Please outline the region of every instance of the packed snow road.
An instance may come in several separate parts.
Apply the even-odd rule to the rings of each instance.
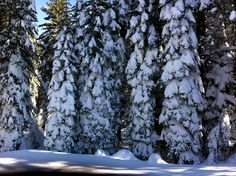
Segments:
[[[181,165],[166,164],[158,155],[154,155],[147,161],[141,161],[135,158],[130,152],[126,150],[122,150],[112,156],[107,156],[101,151],[97,152],[96,155],[83,155],[54,152],[34,150],[21,150],[23,151],[6,152],[0,154],[0,174],[6,174],[28,172],[35,176],[40,175],[49,175],[49,173],[55,172],[59,175],[129,175],[159,175],[178,176],[182,175],[195,176],[200,175],[223,176],[227,175],[232,176],[236,176],[236,156],[232,156],[226,163],[221,164],[212,166],[213,165],[191,165],[187,166]]]

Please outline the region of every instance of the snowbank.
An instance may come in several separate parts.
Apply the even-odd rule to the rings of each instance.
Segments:
[[[138,175],[146,175],[150,176],[161,175],[167,176],[168,175],[176,175],[180,176],[183,175],[187,176],[194,175],[192,176],[199,175],[203,176],[208,175],[225,175],[223,176],[232,175],[236,175],[236,154],[231,157],[226,163],[215,165],[213,166],[204,164],[198,165],[180,165],[168,164],[164,162],[158,154],[152,154],[148,161],[141,161],[134,157],[130,151],[126,150],[120,150],[115,154],[111,156],[107,156],[105,152],[101,150],[98,151],[96,155],[88,155],[72,154],[39,150],[23,150],[19,151],[15,151],[11,152],[0,153],[0,173],[18,172],[27,171],[54,171],[58,172],[79,173],[106,174]]]

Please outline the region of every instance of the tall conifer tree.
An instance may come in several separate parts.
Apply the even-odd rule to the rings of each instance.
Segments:
[[[236,100],[230,87],[236,82],[233,78],[233,66],[234,60],[231,39],[232,41],[231,33],[226,30],[230,30],[230,24],[227,11],[228,5],[229,7],[232,5],[230,1],[224,2],[220,0],[215,0],[208,9],[205,14],[206,27],[205,32],[206,35],[203,41],[202,47],[204,59],[204,84],[206,88],[206,93],[207,107],[205,115],[204,131],[206,132],[204,134],[206,137],[207,159],[209,163],[213,163],[226,159],[229,146],[230,138],[230,118],[232,118],[231,108],[236,105]]]
[[[128,82],[131,88],[129,118],[130,123],[128,129],[130,137],[130,144],[132,150],[136,156],[142,159],[147,159],[155,151],[153,146],[156,142],[154,138],[155,134],[154,121],[154,117],[155,99],[154,94],[155,83],[153,79],[155,74],[157,74],[158,64],[157,66],[158,57],[157,34],[154,24],[153,20],[152,15],[154,15],[153,0],[146,1],[142,0],[137,0],[130,5],[131,9],[128,10],[134,11],[133,12],[130,18],[130,22],[129,29],[127,33],[127,37],[130,41],[132,48],[131,53],[126,70]]]
[[[165,99],[163,103],[163,108],[158,121],[165,126],[162,132],[161,138],[166,141],[168,149],[168,155],[172,162],[185,163],[199,163],[199,154],[201,147],[201,118],[199,114],[204,108],[204,102],[202,96],[203,89],[198,66],[199,60],[196,49],[197,49],[198,43],[196,35],[194,30],[195,20],[193,13],[193,8],[196,4],[196,1],[188,0],[172,0],[168,1],[164,0],[160,0],[161,9],[160,18],[166,21],[165,25],[162,32],[162,36],[165,44],[164,53],[164,65],[161,80],[165,87],[164,95]]]
[[[2,47],[4,55],[3,56],[8,66],[5,73],[1,73],[2,77],[1,78],[2,87],[1,92],[2,98],[1,96],[0,137],[0,151],[5,151],[29,148],[34,148],[38,139],[40,134],[36,134],[37,128],[33,117],[31,99],[30,101],[29,82],[29,78],[30,70],[32,70],[32,61],[35,56],[35,46],[33,41],[36,34],[34,22],[36,21],[36,14],[34,1],[30,0],[21,1],[9,0],[4,1],[4,5],[8,13],[8,24],[6,29],[1,34],[1,39],[5,41]]]
[[[54,50],[52,70],[52,75],[48,91],[48,97],[49,103],[47,108],[49,113],[47,126],[46,131],[46,139],[44,145],[47,149],[52,150],[71,153],[76,151],[75,144],[76,136],[76,127],[77,125],[76,120],[77,116],[76,103],[76,92],[75,77],[76,69],[74,65],[73,48],[73,33],[70,27],[71,26],[70,13],[69,15],[68,4],[66,0],[65,2],[64,9],[61,9],[61,19],[59,20],[57,25],[62,27],[61,28],[56,35],[57,35],[56,42],[54,45]]]
[[[80,114],[79,116],[80,120],[79,144],[80,152],[85,153],[94,153],[97,149],[101,148],[109,152],[113,152],[117,146],[118,142],[117,134],[118,124],[120,120],[119,111],[120,113],[119,104],[121,92],[119,93],[122,81],[119,75],[123,75],[123,64],[125,49],[123,41],[120,35],[121,27],[119,23],[119,11],[120,1],[116,0],[111,0],[105,1],[99,0],[95,1],[89,0],[78,0],[75,9],[75,18],[76,42],[75,49],[78,54],[77,56],[80,63],[79,68],[80,81],[79,86],[80,94],[79,105],[81,106],[79,110]]]

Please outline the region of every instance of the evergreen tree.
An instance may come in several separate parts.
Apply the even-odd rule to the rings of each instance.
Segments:
[[[40,26],[43,28],[43,33],[39,36],[38,40],[39,46],[39,53],[40,57],[39,64],[39,71],[42,79],[43,85],[40,86],[37,100],[37,107],[38,113],[37,111],[38,117],[37,116],[38,125],[43,129],[45,129],[45,124],[46,126],[48,114],[47,109],[48,102],[46,97],[47,97],[48,86],[50,82],[52,75],[52,66],[54,51],[55,51],[53,46],[56,42],[56,38],[59,33],[58,31],[62,30],[64,26],[61,22],[61,19],[65,17],[63,16],[69,17],[69,11],[68,4],[67,0],[51,0],[47,3],[47,7],[43,7],[42,10],[47,16],[45,18],[46,22]],[[63,12],[68,11],[65,13]]]
[[[130,58],[126,67],[126,71],[128,82],[131,88],[129,118],[130,123],[128,129],[130,137],[130,142],[131,148],[135,155],[139,158],[143,159],[147,159],[154,151],[153,145],[157,142],[153,138],[155,135],[154,120],[154,116],[155,98],[153,92],[154,92],[155,84],[153,78],[157,71],[157,58],[158,53],[157,42],[157,33],[154,25],[152,19],[153,10],[153,0],[146,1],[142,0],[137,0],[139,1],[131,2],[135,5],[131,5],[133,13],[131,14],[129,29],[127,35],[127,39],[129,37],[132,48]]]
[[[206,88],[206,93],[207,107],[205,115],[205,121],[204,126],[206,139],[207,149],[207,158],[208,162],[213,163],[226,158],[229,145],[230,137],[230,109],[232,105],[236,105],[236,100],[232,93],[230,89],[231,86],[235,81],[232,76],[233,74],[233,65],[234,59],[232,51],[229,46],[231,46],[229,42],[232,38],[228,38],[228,35],[226,31],[227,26],[226,22],[228,21],[228,15],[225,15],[225,10],[222,5],[222,1],[216,0],[210,7],[205,14],[206,20],[206,35],[203,42],[204,52],[203,51],[204,61],[204,84]]]
[[[6,71],[1,73],[1,100],[0,133],[0,151],[5,151],[29,148],[33,148],[40,144],[41,134],[37,129],[33,116],[29,88],[29,76],[32,65],[32,61],[35,56],[35,47],[32,39],[35,39],[35,34],[36,34],[34,22],[36,21],[36,14],[34,1],[30,0],[20,1],[5,0],[3,4],[7,12],[8,24],[6,29],[1,32],[1,41],[5,41],[1,51],[5,54],[1,56],[8,65]]]
[[[105,150],[113,153],[118,143],[117,132],[118,126],[120,120],[119,111],[120,113],[119,104],[121,92],[119,92],[122,81],[119,75],[123,75],[123,64],[125,49],[123,41],[120,35],[121,27],[119,23],[119,13],[116,7],[120,5],[119,1],[113,0],[106,1],[78,0],[74,10],[75,10],[75,19],[76,43],[75,47],[78,55],[80,76],[79,81],[79,86],[80,96],[79,103],[81,107],[79,108],[80,114],[79,119],[79,147],[81,153],[93,153],[100,148]]]
[[[163,40],[165,44],[163,61],[164,65],[161,80],[165,88],[164,94],[165,98],[162,111],[158,122],[164,126],[161,137],[167,143],[168,151],[168,156],[172,162],[185,163],[199,163],[199,154],[201,147],[201,119],[199,114],[204,108],[204,101],[201,93],[203,90],[198,66],[199,60],[196,50],[198,43],[194,29],[195,19],[192,10],[196,3],[196,1],[170,0],[171,1],[160,0],[161,9],[160,18],[166,21],[166,23],[163,29],[162,34]]]
[[[50,150],[54,150],[64,152],[75,152],[76,122],[76,99],[75,101],[76,89],[74,75],[76,68],[74,67],[72,54],[73,50],[73,42],[72,33],[68,26],[65,26],[63,30],[62,29],[57,38],[57,42],[54,46],[56,50],[53,57],[53,63],[52,76],[49,87],[48,94],[49,101],[48,108],[49,115],[48,120],[46,131],[46,139],[44,143],[45,147]]]
[[[61,19],[59,20],[57,25],[61,27],[57,35],[56,42],[54,45],[54,54],[52,60],[53,60],[52,75],[48,91],[48,99],[49,101],[47,109],[48,113],[49,113],[46,131],[46,140],[44,141],[44,145],[47,149],[52,150],[63,152],[75,152],[76,126],[76,92],[75,77],[76,69],[74,65],[73,48],[73,33],[70,27],[71,23],[68,10],[68,5],[66,0],[64,8],[61,12]]]

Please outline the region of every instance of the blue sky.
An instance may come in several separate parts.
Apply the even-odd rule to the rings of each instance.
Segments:
[[[45,22],[44,17],[45,19],[45,15],[41,10],[42,7],[46,7],[46,3],[50,1],[48,0],[35,0],[36,4],[37,15],[38,21],[38,25],[39,25]],[[70,0],[69,2],[73,5],[75,4],[76,0]],[[39,34],[43,32],[42,31],[39,27]]]

